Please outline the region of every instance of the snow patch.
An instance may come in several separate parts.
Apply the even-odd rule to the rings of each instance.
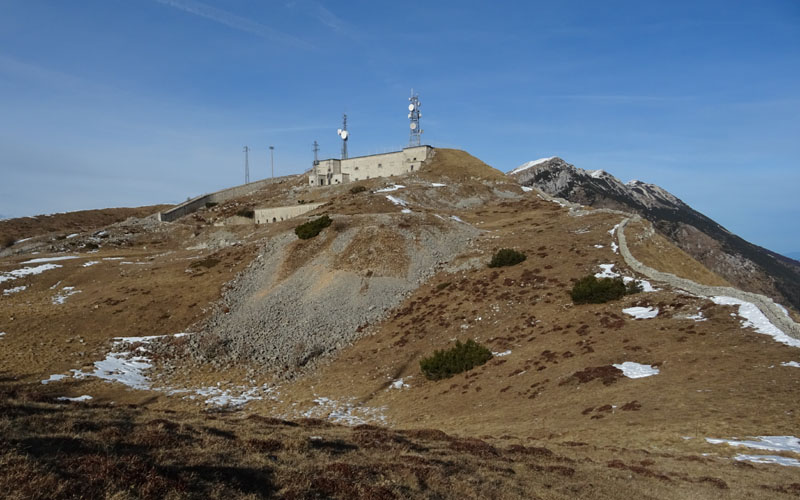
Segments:
[[[411,386],[403,380],[405,379],[403,378],[399,378],[399,379],[392,381],[389,385],[389,389],[401,389],[408,388]],[[407,377],[410,378],[412,377]]]
[[[756,455],[738,454],[733,458],[738,461],[745,461],[762,464],[772,464],[795,467],[800,467],[800,460],[781,456],[771,455]]]
[[[502,357],[510,355],[513,352],[510,350],[505,350],[507,351],[499,352],[492,352],[492,355],[496,357]]]
[[[646,365],[633,362],[624,362],[620,364],[613,364],[613,366],[619,369],[623,372],[623,375],[629,378],[641,378],[659,374],[660,373],[659,369],[650,365]]]
[[[451,215],[450,218],[450,219],[454,220],[458,222],[465,223],[461,218],[455,215]]]
[[[14,287],[3,291],[3,295],[7,296],[13,294],[18,293],[25,290],[28,286],[22,285],[20,286]]]
[[[99,263],[101,263],[98,261],[87,261],[81,266],[84,267],[90,267]]]
[[[407,213],[405,214],[412,213],[412,211],[411,210],[407,208],[403,208],[401,211],[401,213]]]
[[[444,187],[448,185],[441,183],[431,183],[430,187]]]
[[[59,374],[53,374],[47,379],[41,381],[42,384],[46,385],[52,382],[58,381],[68,377],[67,375]]]
[[[727,444],[731,446],[741,446],[753,449],[772,451],[779,451],[796,453],[800,453],[800,438],[793,436],[756,436],[757,440],[731,440],[711,438],[705,440],[711,444]]]
[[[635,318],[636,319],[648,319],[655,318],[659,312],[659,308],[649,307],[630,307],[622,310],[622,312]]]
[[[394,191],[405,188],[407,186],[396,184],[374,191],[377,193],[391,192]]]
[[[81,402],[89,401],[89,400],[93,399],[93,397],[89,395],[81,395],[83,396],[75,397],[59,397],[55,399],[62,401]]]
[[[67,298],[71,296],[82,292],[79,290],[75,290],[75,288],[71,286],[64,286],[61,291],[52,298],[52,303],[55,305],[59,305],[64,304]]]
[[[0,332],[0,337],[2,337],[6,335],[6,332]]]
[[[594,246],[593,244],[594,248],[598,248],[599,249],[604,248],[604,245],[599,244],[595,244]]]
[[[619,228],[620,224],[621,223],[617,223],[612,229],[611,228],[608,232],[612,237],[613,238],[617,229]]]
[[[386,198],[391,202],[396,205],[406,207],[408,203],[404,200],[395,197],[391,195],[386,195]]]
[[[527,162],[508,172],[507,174],[512,174],[520,172],[535,166],[549,161],[554,159],[556,157],[550,157],[546,158],[542,158],[537,160]]]
[[[788,362],[783,362],[782,361],[781,366],[790,367],[795,367],[800,368],[800,363],[795,361],[790,361]]]
[[[102,260],[107,261],[119,260],[123,260],[125,258],[123,257],[107,257],[102,259]]]
[[[79,258],[76,256],[61,256],[59,257],[53,257],[37,258],[22,262],[21,264],[26,264],[41,263],[58,261],[69,260]]]
[[[590,177],[595,178],[600,178],[607,174],[604,170],[599,169],[597,170],[591,170],[587,171]]]
[[[523,191],[524,192],[529,192],[533,191],[533,188],[528,186],[521,186],[521,188]]]
[[[385,425],[387,423],[386,418],[382,413],[387,407],[375,407],[359,406],[354,397],[343,401],[339,401],[324,397],[318,397],[312,401],[317,405],[301,415],[306,418],[326,418],[335,423],[339,423],[351,426],[366,424],[372,422],[377,422]]]
[[[80,233],[74,233],[72,234],[68,235],[67,234],[66,239],[71,239],[76,237],[80,235]]]
[[[763,313],[754,304],[731,297],[723,296],[710,297],[715,304],[724,305],[735,305],[739,306],[738,315],[743,318],[742,323],[742,327],[750,327],[754,328],[756,332],[772,336],[777,341],[793,347],[800,347],[800,340],[794,338],[787,335],[769,321]]]
[[[611,244],[611,248],[614,253],[618,253],[618,244],[617,246],[616,242],[612,241]]]
[[[34,267],[27,267],[7,272],[0,273],[0,283],[16,279],[21,277],[40,274],[46,271],[62,267],[63,266],[56,264],[49,263]]]
[[[600,264],[599,267],[603,270],[600,272],[595,274],[595,278],[615,278],[621,276],[617,273],[612,271],[615,265],[616,264]]]

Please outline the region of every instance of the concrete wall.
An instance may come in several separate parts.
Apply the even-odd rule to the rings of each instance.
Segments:
[[[309,185],[313,186],[342,184],[355,181],[374,178],[389,177],[419,170],[423,162],[431,156],[432,146],[407,147],[401,151],[389,153],[351,158],[343,160],[333,159],[321,160],[308,176]]]
[[[255,224],[259,224],[277,222],[292,218],[314,210],[319,207],[325,204],[325,202],[320,202],[316,203],[310,203],[299,205],[257,209],[254,210],[254,216]]]
[[[194,212],[206,206],[207,203],[220,203],[230,199],[250,194],[273,183],[278,183],[295,176],[284,176],[282,177],[265,179],[221,190],[213,193],[201,195],[178,205],[166,211],[156,214],[158,220],[167,222],[171,222],[179,218]]]

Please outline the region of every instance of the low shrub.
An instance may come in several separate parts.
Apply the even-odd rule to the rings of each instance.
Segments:
[[[639,281],[632,281],[626,285],[621,278],[597,278],[593,275],[587,275],[576,282],[571,291],[571,295],[572,299],[575,304],[586,304],[591,303],[596,304],[608,302],[612,300],[616,300],[627,294],[632,294],[642,292],[642,287]]]
[[[14,237],[8,235],[1,238],[0,239],[0,249],[8,248],[14,245],[15,241],[16,241]]]
[[[455,346],[447,350],[436,350],[432,356],[424,358],[420,361],[420,368],[427,379],[432,380],[438,380],[451,377],[457,374],[471,369],[484,364],[492,357],[491,351],[472,340],[468,340],[466,343],[456,342]]]
[[[237,211],[236,215],[243,217],[250,218],[254,218],[254,210],[245,208],[244,208]]]
[[[296,235],[301,239],[309,239],[318,235],[322,229],[331,225],[332,221],[327,215],[323,215],[323,216],[311,221],[309,221],[296,227],[295,230]]]
[[[526,255],[513,249],[503,248],[494,254],[488,266],[491,268],[509,266],[515,265],[526,260]]]
[[[206,208],[212,208],[218,205],[218,203],[216,202],[206,202],[205,205]]]
[[[358,186],[354,186],[350,189],[350,193],[352,194],[355,194],[366,191],[367,189],[365,186],[361,185],[356,185]]]

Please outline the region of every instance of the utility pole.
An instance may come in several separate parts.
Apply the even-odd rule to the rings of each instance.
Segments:
[[[274,146],[270,145],[272,146],[269,146],[270,151],[271,167],[271,175],[274,180]]]
[[[319,148],[318,142],[315,140],[313,144],[314,160],[313,165],[315,166],[319,164],[318,156]]]
[[[243,152],[245,153],[245,182],[246,184],[250,182],[249,165],[249,152],[250,148],[248,146],[244,146]]]

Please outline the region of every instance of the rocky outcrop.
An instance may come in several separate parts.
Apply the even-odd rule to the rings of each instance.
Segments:
[[[606,208],[635,213],[649,220],[659,232],[704,265],[741,289],[769,296],[778,302],[800,311],[800,266],[798,262],[748,242],[732,233],[711,219],[700,213],[661,187],[635,180],[625,183],[603,170],[585,170],[577,168],[560,158],[554,157],[523,164],[507,174],[524,186],[535,187],[551,195],[596,208]]]

